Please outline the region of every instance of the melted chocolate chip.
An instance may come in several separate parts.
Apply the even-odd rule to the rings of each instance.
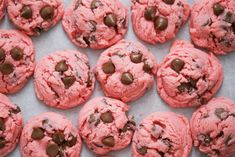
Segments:
[[[181,84],[181,85],[176,88],[181,92],[190,92],[194,89],[193,88],[190,83],[184,83],[186,82],[182,83]]]
[[[108,137],[104,137],[102,140],[102,142],[105,146],[110,147],[114,147],[115,143],[114,137],[112,136],[106,136]]]
[[[21,11],[21,15],[20,13],[21,17],[22,17],[26,19],[28,19],[32,18],[33,13],[31,7],[29,6],[24,6]]]
[[[0,137],[0,149],[4,148],[5,147],[6,141],[4,137]]]
[[[42,140],[40,139],[44,138],[45,134],[44,136],[44,130],[43,129],[39,127],[40,128],[34,128],[32,134],[31,133],[31,138],[35,140]]]
[[[144,56],[140,53],[131,53],[130,58],[133,63],[140,63],[142,60],[142,56]]]
[[[218,16],[224,12],[224,7],[218,3],[217,3],[213,5],[213,11],[216,16]]]
[[[0,49],[0,61],[6,60],[5,59],[6,55],[5,54],[5,50],[1,48]]]
[[[182,60],[177,58],[178,59],[174,59],[171,63],[171,68],[178,73],[183,69],[185,64],[183,60],[182,62]]]
[[[0,118],[0,130],[3,131],[5,130],[5,123],[3,118]]]
[[[13,65],[14,64],[9,63],[5,63],[1,65],[0,68],[0,72],[2,72],[2,74],[7,75],[11,74],[14,70]]]
[[[91,6],[90,6],[92,10],[97,8],[103,4],[98,0],[94,0],[91,2]]]
[[[165,30],[168,26],[168,19],[164,17],[157,17],[155,21],[154,20],[154,25],[156,30],[161,30],[159,31]]]
[[[47,6],[45,7],[40,10],[40,14],[43,19],[45,20],[49,20],[53,18],[54,16],[54,8],[51,6]]]
[[[146,7],[144,14],[144,16],[146,20],[150,21],[154,20],[156,13],[156,7],[152,6],[147,6],[149,7]]]
[[[55,71],[63,73],[64,72],[68,70],[68,67],[65,60],[61,60],[61,61],[57,63],[55,67]]]
[[[223,120],[227,119],[229,115],[227,111],[224,110],[226,109],[220,108],[216,108],[215,110],[215,114],[219,119]]]
[[[62,81],[65,87],[65,89],[67,89],[71,87],[74,83],[76,80],[77,79],[73,76],[67,76],[63,78],[62,77]]]
[[[77,142],[77,137],[76,137],[73,135],[71,133],[66,143],[66,145],[70,147],[74,146]]]
[[[100,117],[103,122],[106,123],[112,123],[114,119],[111,111],[106,111],[108,112],[102,113]]]
[[[143,66],[143,70],[147,73],[151,74],[152,73],[152,69],[149,64],[145,62]]]
[[[104,19],[104,24],[109,27],[115,27],[117,23],[117,20],[115,14],[111,13],[107,15]]]
[[[164,3],[165,1],[165,3],[170,5],[174,4],[175,0],[163,0]]]
[[[142,155],[145,155],[147,152],[147,147],[143,146],[144,147],[137,148],[137,152]]]
[[[52,135],[52,139],[55,143],[59,145],[63,143],[65,139],[64,134],[60,132],[57,132]]]
[[[51,143],[52,144],[48,144],[46,150],[46,154],[50,157],[56,157],[59,152],[59,148],[57,144]]]
[[[23,50],[22,49],[18,47],[14,47],[10,52],[11,57],[15,60],[18,61],[22,59],[23,57]]]
[[[115,65],[111,62],[113,61],[109,61],[105,63],[104,63],[102,67],[103,72],[106,74],[113,74],[115,71]]]
[[[134,81],[133,75],[131,73],[127,72],[126,72],[122,74],[121,78],[121,82],[125,85],[129,85],[133,83]]]

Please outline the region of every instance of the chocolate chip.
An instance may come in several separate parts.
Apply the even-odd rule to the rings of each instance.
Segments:
[[[147,147],[144,146],[140,148],[137,148],[137,152],[142,155],[145,155],[147,152]]]
[[[63,61],[58,62],[55,67],[55,70],[58,72],[62,72],[62,73],[68,70],[68,67],[65,60],[61,60]]]
[[[189,92],[193,90],[193,86],[192,88],[191,83],[187,83],[183,82],[184,83],[180,83],[182,84],[176,88],[181,92],[185,92],[185,91]]]
[[[168,26],[168,19],[164,17],[157,17],[154,23],[156,31],[157,30],[161,30],[159,31],[165,30]]]
[[[109,27],[115,27],[117,23],[117,21],[116,16],[112,13],[108,14],[104,19],[104,24],[108,26]]]
[[[5,54],[5,50],[1,48],[0,49],[0,61],[3,61],[5,59],[6,55]]]
[[[24,6],[21,11],[21,17],[26,18],[24,19],[28,19],[32,18],[32,10],[30,6]]]
[[[218,16],[224,12],[224,7],[218,3],[217,3],[213,5],[213,11],[216,16]]]
[[[0,137],[0,149],[4,148],[5,147],[6,141],[4,137]]]
[[[127,132],[128,130],[132,130],[133,131],[136,125],[137,124],[133,121],[128,121],[125,125],[122,130],[122,132]]]
[[[127,72],[126,72],[122,74],[121,78],[121,82],[125,85],[129,85],[133,83],[134,81],[133,75],[131,73]]]
[[[63,133],[59,132],[57,132],[52,135],[52,139],[55,143],[59,145],[63,143],[65,138]]]
[[[222,108],[216,108],[215,110],[215,114],[219,119],[223,120],[227,119],[229,115],[227,111],[226,111]]]
[[[4,75],[8,75],[12,73],[14,71],[13,64],[9,63],[5,63],[0,66],[0,70]]]
[[[86,84],[87,82],[87,87],[91,87],[93,84],[93,77],[92,72],[88,72],[88,76],[87,80]]]
[[[149,64],[145,62],[143,66],[143,70],[147,73],[151,74],[152,70],[152,69]]]
[[[22,112],[21,111],[21,110],[19,106],[16,106],[16,108],[14,108],[10,111],[15,114]]]
[[[211,140],[210,136],[206,134],[200,134],[199,136],[198,134],[198,139],[201,143],[202,142],[203,145],[208,146],[210,144]]]
[[[142,60],[142,56],[144,56],[140,53],[131,53],[130,58],[133,63],[140,63]]]
[[[44,134],[44,130],[42,128],[38,127],[39,128],[34,128],[32,134],[31,133],[31,138],[35,140],[41,140],[45,135]]]
[[[147,6],[149,7],[146,7],[144,14],[145,19],[149,21],[151,21],[155,18],[156,12],[156,7],[152,6]]]
[[[198,87],[196,87],[198,80],[197,80],[190,78],[189,81],[190,85],[194,88],[196,89]]]
[[[109,61],[105,63],[104,63],[102,67],[103,72],[106,74],[113,74],[115,71],[115,65],[111,62],[113,61]]]
[[[170,5],[174,4],[175,0],[163,0],[164,3],[165,1],[165,3]]]
[[[226,14],[225,21],[229,23],[232,23],[233,21],[233,14],[231,12],[227,12]]]
[[[15,48],[11,49],[10,54],[13,59],[17,61],[21,60],[23,57],[23,50],[22,49],[18,47],[13,47]]]
[[[106,136],[108,137],[104,137],[102,140],[102,143],[106,146],[110,147],[114,147],[115,143],[114,137],[112,136]]]
[[[46,154],[50,157],[56,157],[59,152],[59,148],[57,144],[51,143],[52,144],[48,144],[46,150]]]
[[[233,22],[231,28],[232,26],[232,30],[234,34],[235,32],[235,22]]]
[[[165,155],[165,153],[160,151],[158,151],[158,154],[162,157],[166,156]]]
[[[94,114],[91,114],[88,121],[90,123],[92,123],[96,121],[96,118]]]
[[[5,130],[5,123],[3,118],[0,118],[0,130],[3,131]]]
[[[180,59],[174,59],[171,63],[171,68],[178,73],[183,69],[185,64],[184,61],[183,61]]]
[[[40,14],[43,19],[45,20],[49,20],[53,18],[54,14],[54,8],[51,6],[47,6],[45,7],[40,10]]]
[[[76,137],[73,135],[71,133],[66,143],[66,145],[70,147],[74,146],[77,142],[77,137]]]
[[[76,80],[77,79],[73,76],[67,76],[63,78],[62,77],[62,81],[65,87],[65,89],[67,89],[71,87],[74,83]]]
[[[106,123],[112,123],[114,119],[113,118],[112,112],[110,111],[106,111],[108,112],[102,113],[100,117],[103,122]]]
[[[92,10],[97,8],[103,4],[98,0],[94,0],[91,2],[91,6],[90,6]]]

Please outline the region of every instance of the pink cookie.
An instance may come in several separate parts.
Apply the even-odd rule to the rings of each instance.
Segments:
[[[47,31],[57,23],[58,23],[61,18],[62,18],[64,11],[63,5],[61,0],[16,0],[18,1],[12,0],[6,0],[7,2],[7,9],[10,20],[20,29],[29,35],[38,35],[43,31]]]
[[[80,137],[76,128],[74,128],[71,122],[65,117],[61,115],[51,112],[47,112],[34,117],[24,126],[21,137],[20,142],[20,149],[22,157],[80,157],[81,145],[82,145]]]
[[[3,157],[12,152],[19,140],[23,125],[22,122],[22,117],[20,108],[12,103],[5,95],[1,94],[0,95],[0,153],[1,155],[0,156]]]
[[[194,141],[194,145],[199,148],[199,150],[205,153],[211,157],[229,157],[235,154],[235,103],[230,100],[226,98],[216,98],[211,100],[208,104],[201,107],[196,111],[194,113],[192,117],[191,122],[192,136]]]
[[[191,152],[192,144],[191,133],[189,124],[188,120],[184,116],[176,114],[172,112],[157,112],[151,114],[143,120],[139,127],[136,131],[133,138],[132,149],[132,157],[189,157]]]
[[[132,20],[133,28],[137,36],[142,40],[152,44],[161,43],[163,43],[175,37],[179,30],[182,26],[187,20],[190,14],[190,7],[187,1],[188,0],[132,0],[132,8],[131,6],[132,14]]]
[[[19,91],[27,82],[30,77],[33,73],[35,65],[35,53],[34,46],[31,39],[29,37],[22,33],[18,31],[12,30],[0,30],[0,92],[3,93],[15,93]]]
[[[100,97],[92,100],[87,103],[82,109],[79,114],[78,120],[79,130],[81,136],[91,150],[95,153],[100,155],[104,155],[113,150],[118,150],[122,149],[126,147],[130,144],[133,134],[135,127],[135,123],[131,117],[127,117],[128,106],[124,103],[118,100],[113,99],[105,97]]]
[[[225,54],[231,51],[235,50],[235,13],[234,15],[235,9],[235,0],[197,0],[192,9],[192,14],[190,22],[190,30],[191,38],[196,45],[200,47],[208,49],[213,52],[217,54]]]
[[[208,54],[196,48],[191,44],[185,41],[176,41],[173,45],[169,53],[166,57],[161,65],[159,70],[157,74],[157,89],[159,94],[164,101],[173,107],[192,107],[199,106],[206,103],[219,89],[223,81],[223,70],[219,60],[211,53]]]
[[[5,0],[0,0],[0,20],[4,17],[5,13]]]
[[[90,96],[93,91],[95,82],[95,78],[90,68],[87,56],[77,51],[69,50],[65,50],[63,51],[58,51],[50,54],[39,61],[36,67],[34,76],[35,80],[34,82],[35,86],[35,90],[37,97],[49,106],[62,109],[66,109],[74,107],[79,105],[86,101]]]
[[[155,58],[151,52],[145,47],[141,44],[137,42],[132,42],[123,40],[118,43],[112,47],[103,52],[100,57],[97,63],[95,72],[96,70],[97,79],[99,80],[104,92],[106,96],[116,98],[121,100],[127,102],[135,100],[144,95],[147,89],[151,88],[153,84],[154,80],[154,76],[157,70],[157,64]]]
[[[128,22],[128,12],[126,7],[122,5],[122,3],[118,0],[73,0],[71,5],[66,11],[62,22],[64,29],[68,35],[71,41],[76,45],[83,48],[88,47],[95,49],[100,49],[109,47],[117,42],[122,39],[125,34],[127,30]]]

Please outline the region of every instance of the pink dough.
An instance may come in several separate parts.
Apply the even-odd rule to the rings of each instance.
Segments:
[[[59,147],[59,151],[57,155],[61,156],[70,157],[80,157],[81,145],[82,145],[80,137],[77,130],[67,118],[61,115],[55,113],[49,112],[47,112],[34,117],[28,121],[28,123],[24,126],[20,141],[20,149],[22,157],[49,157],[49,155],[47,155],[47,151],[48,145],[53,144],[57,145]],[[40,139],[34,139],[32,134],[34,130],[39,128],[44,131],[43,132],[43,137],[42,135]],[[63,137],[60,144],[53,138],[57,133],[61,133]]]
[[[192,145],[192,141],[190,128],[189,123],[187,118],[181,115],[171,112],[157,112],[151,114],[144,119],[136,131],[133,138],[132,147],[132,157],[189,157],[191,151]]]
[[[0,59],[0,92],[3,93],[15,93],[17,92],[24,87],[28,80],[31,76],[33,73],[35,65],[35,51],[34,46],[31,39],[29,37],[22,33],[18,31],[14,30],[0,30],[0,47],[3,58]],[[12,57],[11,52],[14,48],[21,49],[22,53],[22,57],[18,60],[16,60]],[[12,73],[2,73],[2,70],[6,70],[7,69],[2,67],[7,64],[11,64],[12,69]]]
[[[128,11],[126,7],[118,0],[77,0],[73,0],[71,5],[66,11],[62,22],[64,29],[72,42],[76,45],[83,48],[87,47],[91,47],[93,49],[100,49],[109,47],[114,44],[118,42],[119,40],[123,38],[126,33],[128,24]],[[107,26],[104,21],[104,18],[110,14],[114,14],[116,18],[116,26]],[[94,6],[91,5],[94,4]]]
[[[233,0],[197,0],[192,9],[192,14],[190,22],[190,30],[191,38],[196,45],[200,47],[208,49],[216,54],[225,54],[234,50],[235,50],[235,14],[234,16],[235,8],[235,1]],[[223,7],[224,7],[224,11],[219,15],[215,15],[213,10],[213,6],[218,3]]]
[[[5,13],[5,0],[0,0],[0,20],[4,17]]]
[[[34,78],[35,90],[37,97],[41,100],[46,104],[52,107],[63,109],[71,108],[79,105],[85,102],[90,96],[93,91],[95,82],[95,78],[91,69],[90,68],[87,56],[77,51],[69,50],[62,50],[50,54],[41,59],[37,64],[35,71]],[[56,65],[61,61],[65,63],[68,69],[64,72],[60,72],[56,71]],[[70,77],[74,77],[74,81],[70,85],[66,84],[63,80]]]
[[[229,157],[235,155],[235,103],[230,100],[226,98],[213,98],[208,104],[201,107],[196,111],[193,114],[191,121],[192,136],[194,141],[194,145],[199,148],[200,151],[205,153],[211,157]]]
[[[92,100],[85,104],[85,105],[80,112],[78,117],[78,121],[79,131],[81,136],[88,146],[95,154],[104,155],[111,151],[115,150],[119,150],[124,148],[128,146],[131,141],[135,127],[135,124],[131,116],[127,117],[128,106],[124,103],[118,100],[113,99],[105,97],[99,97]],[[105,145],[103,141],[108,137],[113,138],[106,142],[110,145]]]
[[[22,121],[22,116],[20,108],[12,103],[5,95],[1,94],[0,95],[0,122],[1,120],[0,129],[0,151],[1,157],[7,156],[9,153],[13,151],[16,146],[17,142],[18,143],[23,126]]]
[[[159,70],[157,74],[157,89],[159,94],[164,101],[173,107],[192,107],[199,106],[206,103],[219,89],[223,81],[223,71],[222,66],[219,60],[211,53],[208,54],[196,48],[191,44],[185,41],[176,41],[173,45],[169,53],[166,57],[161,65]],[[175,71],[172,65],[176,60],[181,60],[184,64],[179,71]]]
[[[97,62],[95,71],[97,77],[106,96],[116,98],[121,100],[125,102],[129,102],[137,99],[144,95],[147,89],[149,89],[153,86],[154,80],[154,76],[157,70],[157,63],[155,58],[151,52],[143,45],[137,42],[134,42],[123,40],[118,43],[112,47],[104,51],[101,55]],[[130,73],[133,77],[132,83],[128,85],[123,83],[122,83],[121,79],[122,75],[127,72]],[[108,74],[104,72],[103,68],[106,63],[111,61],[115,67],[115,69],[112,74]],[[130,56],[133,54],[142,55],[141,60],[137,63],[132,62]],[[145,70],[144,69],[145,66],[150,67]]]
[[[25,32],[26,34],[31,35],[39,35],[43,31],[47,31],[52,27],[58,23],[61,19],[63,15],[64,11],[63,5],[62,4],[62,0],[16,0],[18,1],[12,0],[6,0],[7,2],[7,9],[8,15],[10,19],[13,23],[15,25],[21,30]],[[45,7],[49,7],[48,6],[53,8],[54,13],[53,13],[52,17],[48,19],[42,18],[41,14],[41,10]],[[32,16],[29,18],[25,18],[21,16],[22,12],[22,11],[25,6],[26,6],[31,8]]]
[[[187,1],[188,0],[172,0],[175,2],[172,4],[167,4],[161,0],[132,0],[132,5],[131,9],[132,15],[132,22],[133,28],[137,36],[142,40],[147,42],[151,44],[162,43],[166,42],[166,41],[171,39],[174,38],[180,29],[187,20],[190,14],[190,7]],[[154,22],[157,17],[163,17],[168,19],[168,24],[167,28],[163,30],[159,30],[155,29],[155,27]],[[145,11],[147,7],[153,7],[157,10],[156,11],[152,20],[146,20],[144,14],[145,16]]]

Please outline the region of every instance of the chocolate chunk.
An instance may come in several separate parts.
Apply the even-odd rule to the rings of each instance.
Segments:
[[[181,84],[181,85],[176,88],[181,92],[190,92],[194,89],[193,88],[190,83],[184,83],[186,82],[182,83]]]
[[[218,16],[224,12],[224,7],[218,3],[217,3],[213,5],[213,11],[216,16]]]
[[[233,22],[231,28],[232,26],[232,30],[234,34],[235,32],[235,22]]]
[[[154,25],[156,30],[161,30],[159,31],[165,30],[168,26],[168,19],[164,17],[157,17],[155,21],[154,20]]]
[[[5,123],[3,118],[0,118],[0,130],[3,131],[5,130]]]
[[[106,111],[108,112],[102,113],[100,117],[103,122],[106,123],[112,123],[114,119],[111,111]]]
[[[198,80],[196,80],[192,78],[190,78],[189,81],[190,85],[194,88],[196,89],[198,87],[196,87]]]
[[[41,140],[45,135],[44,134],[44,130],[42,128],[38,127],[39,128],[34,128],[32,134],[31,133],[31,138],[35,140]]]
[[[16,106],[15,110],[14,108],[10,111],[15,114],[22,112],[21,111],[21,110],[19,106]]]
[[[233,21],[233,14],[231,12],[227,12],[226,14],[225,21],[229,23],[232,23]]]
[[[112,136],[106,136],[108,137],[104,137],[102,140],[102,143],[106,146],[110,147],[114,147],[115,143],[114,137]]]
[[[6,55],[5,54],[5,50],[1,48],[0,49],[0,61],[3,61],[5,59]]]
[[[12,73],[14,71],[13,64],[9,63],[5,63],[0,66],[0,70],[4,75],[8,75]]]
[[[94,0],[91,2],[91,6],[90,6],[92,10],[98,8],[98,7],[103,5],[102,4],[99,0]]]
[[[45,7],[40,10],[40,14],[43,19],[45,20],[49,20],[53,18],[54,14],[54,8],[51,6],[47,6]]]
[[[73,76],[67,76],[63,78],[62,77],[62,81],[65,87],[65,89],[67,89],[71,87],[74,83],[76,80],[77,79]]]
[[[174,59],[171,63],[171,68],[178,73],[183,69],[185,64],[183,60],[182,62],[182,60],[177,58],[178,59]]]
[[[226,109],[220,108],[216,108],[215,110],[215,114],[219,119],[223,120],[227,119],[229,115],[227,111],[224,110]]]
[[[140,53],[134,53],[136,52],[132,53],[131,52],[130,58],[133,63],[140,63],[142,60],[142,56],[144,56]]]
[[[102,67],[103,72],[106,74],[113,74],[115,71],[115,65],[111,62],[113,61],[109,61],[105,63],[104,63]]]
[[[163,0],[164,3],[165,1],[165,3],[170,5],[174,4],[175,0]]]
[[[4,148],[5,147],[6,141],[4,137],[0,137],[0,149]]]
[[[59,152],[59,148],[57,144],[51,143],[52,144],[48,144],[46,150],[46,154],[50,157],[56,157]]]
[[[74,146],[77,142],[77,137],[76,137],[73,135],[71,133],[66,143],[66,145],[70,147]]]
[[[115,27],[117,25],[117,21],[116,16],[112,13],[111,13],[107,15],[106,16],[104,19],[104,24],[108,26],[109,27]]]
[[[147,152],[147,147],[144,146],[140,148],[137,148],[137,152],[142,155],[145,155]]]
[[[127,72],[126,72],[122,74],[121,78],[121,82],[125,85],[129,85],[133,83],[134,81],[133,75],[131,73]]]
[[[87,83],[86,81],[87,87],[91,87],[93,84],[93,77],[92,72],[89,71],[88,74]]]
[[[143,66],[143,70],[147,73],[151,74],[152,70],[152,69],[149,64],[145,62]]]
[[[146,7],[144,14],[144,16],[146,20],[150,21],[154,20],[156,13],[156,7],[152,6],[147,6],[149,7]]]
[[[211,139],[209,135],[205,134],[200,134],[199,136],[198,134],[198,139],[201,143],[202,142],[203,145],[208,146],[210,143],[212,139]]]
[[[55,143],[59,145],[63,143],[65,139],[64,134],[60,132],[57,132],[52,135],[52,139]]]
[[[18,47],[13,47],[15,48],[11,49],[10,54],[13,59],[17,61],[21,60],[23,57],[23,50],[22,49]]]
[[[56,64],[55,69],[57,72],[62,72],[62,73],[68,70],[68,67],[65,60],[62,60]]]
[[[128,132],[126,131],[130,130],[134,131],[136,124],[134,121],[128,121],[125,125],[122,130],[122,132]]]
[[[26,18],[24,19],[28,19],[32,18],[33,12],[32,14],[32,10],[30,6],[24,6],[21,11],[21,17]]]

